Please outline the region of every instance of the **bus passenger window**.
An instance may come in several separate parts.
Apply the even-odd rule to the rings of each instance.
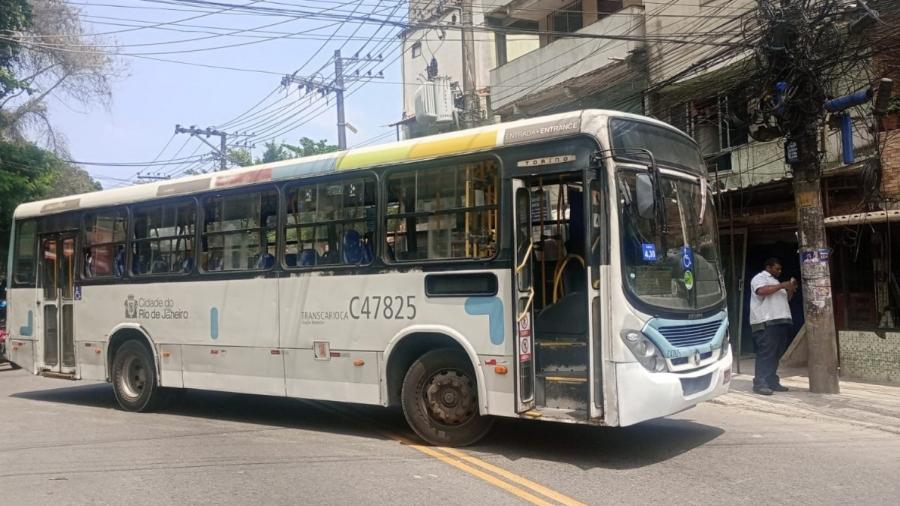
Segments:
[[[13,281],[15,285],[22,286],[33,286],[35,282],[36,261],[35,257],[36,243],[36,220],[16,222],[16,229],[15,256],[13,264]]]
[[[126,225],[126,214],[124,209],[110,209],[86,214],[84,218],[82,258],[83,259],[82,276],[85,279],[122,276],[124,273]]]
[[[427,169],[399,171],[388,176],[385,238],[388,259],[399,261],[446,259],[473,259],[493,257],[496,253],[498,222],[498,169],[495,162],[488,160]]]
[[[210,196],[204,200],[204,215],[200,259],[202,269],[207,272],[255,270],[266,270],[273,267],[277,243],[277,194],[273,189],[260,192]]]
[[[196,207],[192,201],[137,208],[134,212],[134,233],[132,243],[132,271],[134,275],[142,275],[186,272],[185,267],[193,265],[194,252],[194,238],[196,214]]]
[[[372,237],[374,237],[376,200],[374,177],[357,175],[354,179],[317,183],[288,189],[285,228],[285,266],[305,267],[339,265],[368,265],[374,258]]]

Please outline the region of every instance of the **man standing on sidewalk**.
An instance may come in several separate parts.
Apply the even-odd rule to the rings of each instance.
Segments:
[[[769,258],[765,263],[765,269],[754,277],[751,282],[750,313],[750,321],[756,348],[755,375],[753,382],[753,391],[762,395],[772,395],[774,390],[781,392],[789,390],[781,385],[777,373],[778,360],[785,350],[792,325],[792,319],[788,301],[797,291],[797,281],[793,278],[785,282],[779,282],[777,278],[782,274],[782,264],[777,258]]]

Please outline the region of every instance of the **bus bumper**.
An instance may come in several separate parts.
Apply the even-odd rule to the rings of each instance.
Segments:
[[[689,408],[701,402],[714,398],[727,392],[730,384],[732,364],[732,356],[729,348],[727,355],[721,359],[700,369],[683,373],[652,373],[636,362],[616,364],[618,392],[619,425],[625,426],[673,414]]]

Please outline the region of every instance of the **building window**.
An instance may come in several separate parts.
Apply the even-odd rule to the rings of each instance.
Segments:
[[[374,255],[373,247],[376,221],[376,180],[370,176],[358,176],[351,179],[310,184],[293,188],[287,192],[285,231],[285,249],[284,262],[287,267],[304,267],[350,265],[365,265],[372,262]]]
[[[193,201],[182,202],[136,208],[133,213],[134,229],[132,244],[132,273],[137,276],[173,273],[186,273],[192,271],[195,257],[194,243],[196,207]]]
[[[582,7],[582,3],[579,1],[568,5],[552,13],[549,17],[550,27],[553,32],[558,32],[573,33],[583,28],[584,24]],[[560,37],[550,36],[551,41]]]
[[[498,201],[498,167],[492,160],[426,169],[398,171],[387,177],[386,242],[388,260],[395,261],[490,258],[496,254]]]
[[[414,58],[421,56],[421,42],[415,42],[411,47],[411,56]]]
[[[86,214],[84,220],[83,243],[82,256],[83,260],[82,271],[83,278],[89,279],[124,275],[125,269],[126,213],[124,209],[111,209]]]
[[[274,189],[262,192],[243,193],[211,197],[204,200],[204,211],[200,259],[200,264],[204,272],[258,270],[271,269],[275,263],[277,244],[277,194]]]

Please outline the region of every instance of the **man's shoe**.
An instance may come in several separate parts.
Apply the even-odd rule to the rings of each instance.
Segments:
[[[758,394],[768,396],[773,395],[773,390],[766,386],[754,386],[752,391]]]
[[[789,391],[789,388],[779,384],[779,385],[772,386],[768,387],[774,392],[785,392]]]

